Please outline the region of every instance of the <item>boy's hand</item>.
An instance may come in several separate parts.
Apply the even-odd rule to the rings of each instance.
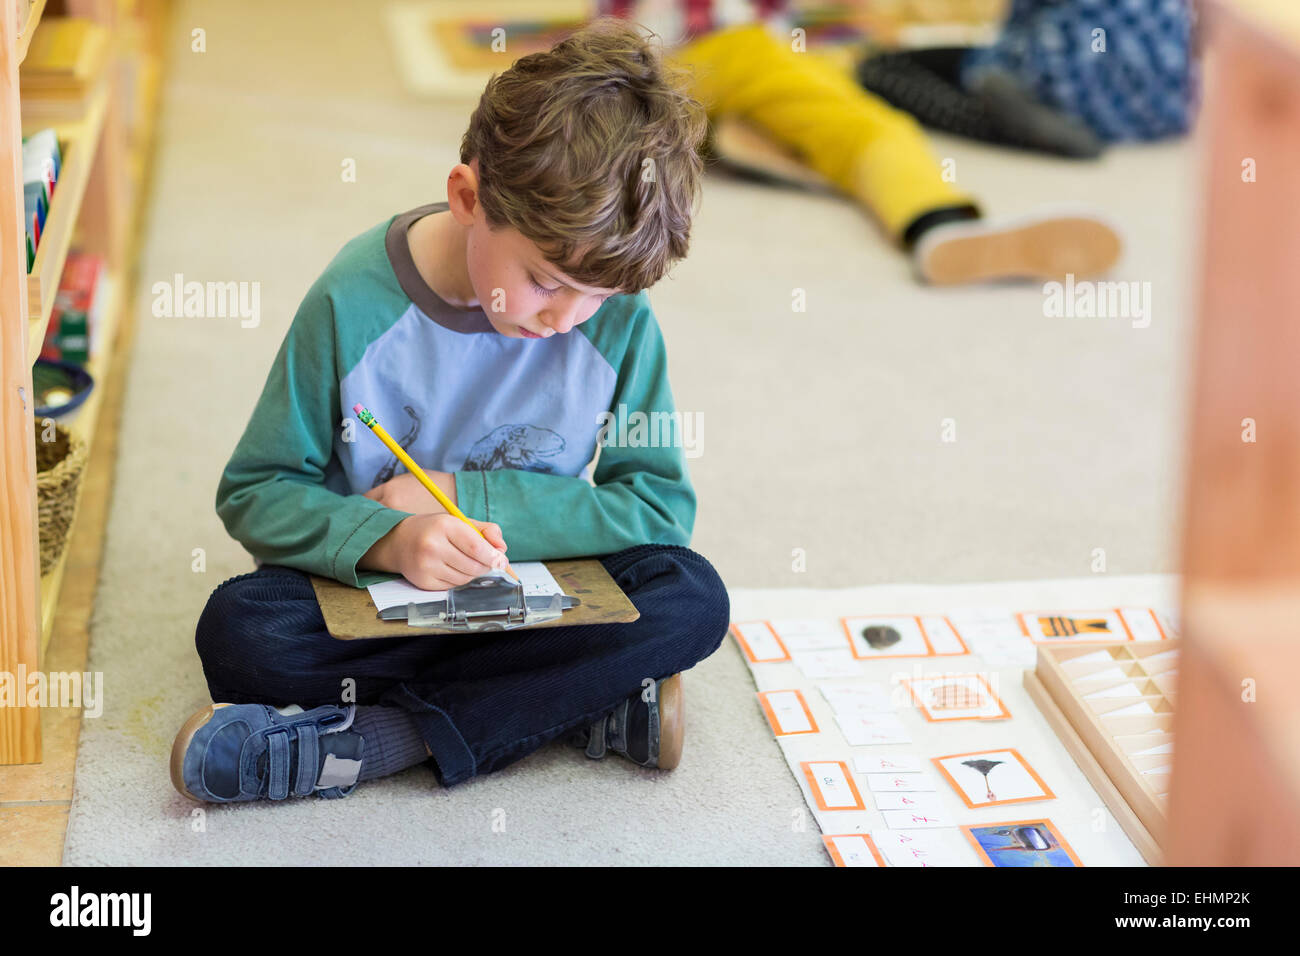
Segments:
[[[414,514],[441,514],[446,512],[436,498],[411,473],[402,473],[364,493],[365,497],[370,498],[389,508]],[[432,471],[425,472],[453,503],[457,503],[455,476],[451,473]]]
[[[498,525],[469,519],[475,527],[482,529],[487,536],[487,540],[464,522],[444,512],[437,514],[417,514],[403,520],[371,548],[359,563],[363,568],[399,572],[416,586],[428,590],[444,590],[467,583],[475,577],[489,573],[496,568],[504,568],[506,544]],[[421,487],[426,497],[432,497]]]

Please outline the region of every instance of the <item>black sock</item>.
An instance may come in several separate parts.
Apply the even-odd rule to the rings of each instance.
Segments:
[[[924,232],[936,226],[951,222],[972,220],[981,218],[978,208],[973,205],[959,205],[937,208],[919,216],[904,230],[903,239],[904,248],[911,250]]]
[[[425,743],[411,714],[404,709],[384,706],[357,706],[351,730],[360,734],[365,739],[359,780],[369,780],[393,774],[430,759]]]

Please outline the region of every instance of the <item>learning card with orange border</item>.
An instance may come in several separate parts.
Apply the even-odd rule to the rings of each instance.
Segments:
[[[1164,626],[1158,613],[1153,608],[1126,608],[1122,607],[1117,610],[1134,641],[1142,641],[1165,640],[1171,636]]]
[[[843,761],[804,761],[800,764],[818,809],[824,811],[865,810],[866,806],[847,766]]]
[[[921,622],[934,656],[959,656],[971,653],[969,647],[955,624],[947,615],[922,615]]]
[[[1165,633],[1155,612],[1148,608],[1112,608],[1099,610],[1043,610],[1020,612],[1015,615],[1020,631],[1035,643],[1073,643],[1130,641],[1135,639],[1135,626],[1142,640],[1164,639]]]
[[[903,678],[902,682],[908,687],[917,706],[928,721],[978,720],[1005,719],[1011,716],[983,674],[969,673],[916,678]]]
[[[732,622],[730,629],[742,651],[751,663],[785,662],[791,660],[789,651],[767,621],[747,621],[745,622]]]
[[[963,801],[968,808],[973,809],[1054,799],[1055,794],[1014,747],[934,757],[932,761]]]
[[[886,861],[868,833],[823,835],[823,842],[836,867],[886,867]]]
[[[1038,819],[963,826],[961,830],[985,866],[998,867],[1083,867],[1081,861],[1050,819]]]
[[[1017,613],[1016,619],[1022,633],[1036,643],[1067,643],[1132,640],[1130,635],[1117,609],[1102,610],[1060,611],[1033,611]]]
[[[872,615],[842,617],[840,621],[844,636],[854,657],[860,660],[963,655],[970,652],[949,618],[939,615],[924,617],[917,615]]]
[[[757,695],[760,705],[776,737],[820,733],[819,728],[800,689],[784,689],[758,692]]]

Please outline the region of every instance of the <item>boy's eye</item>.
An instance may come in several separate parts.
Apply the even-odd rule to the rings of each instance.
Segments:
[[[552,297],[560,291],[558,287],[553,289],[542,286],[531,274],[529,278],[531,284],[538,293],[546,297]]]

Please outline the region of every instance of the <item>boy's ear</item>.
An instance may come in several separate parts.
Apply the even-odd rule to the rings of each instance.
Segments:
[[[460,164],[453,168],[448,177],[447,190],[449,209],[456,221],[464,227],[473,224],[479,185],[477,173],[470,165]]]

